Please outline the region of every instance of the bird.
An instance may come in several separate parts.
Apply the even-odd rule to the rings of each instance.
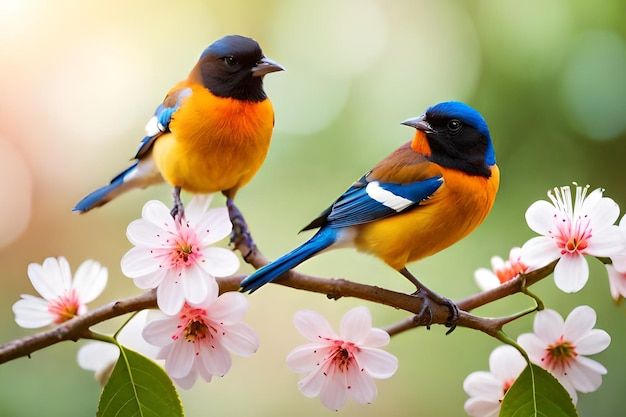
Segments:
[[[495,152],[487,123],[480,113],[465,103],[453,100],[430,106],[421,116],[405,120],[402,124],[416,129],[413,138],[393,152],[353,184],[320,215],[300,231],[318,229],[317,233],[305,243],[274,261],[262,267],[242,281],[240,291],[252,293],[315,255],[335,248],[352,247],[358,251],[374,255],[408,279],[416,288],[415,295],[423,299],[423,307],[417,316],[423,316],[429,326],[432,321],[432,303],[446,306],[451,312],[446,324],[452,332],[458,318],[458,307],[450,300],[437,294],[421,283],[405,266],[409,263],[433,255],[450,246],[466,236],[482,223],[492,208],[499,186],[500,172],[496,163]]]
[[[274,113],[272,105],[262,86],[265,74],[285,70],[283,66],[264,55],[258,43],[253,39],[238,35],[229,35],[217,40],[205,49],[186,79],[173,85],[146,125],[146,134],[141,141],[132,164],[112,179],[110,183],[92,192],[78,202],[72,210],[83,213],[104,204],[128,190],[145,187],[165,181],[173,187],[174,208],[171,215],[185,215],[180,195],[181,190],[206,194],[220,191],[226,196],[229,212],[239,213],[233,201],[238,190],[249,182],[259,169],[267,155],[274,125]]]

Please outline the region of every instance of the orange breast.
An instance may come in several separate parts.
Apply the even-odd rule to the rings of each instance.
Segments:
[[[445,181],[431,198],[416,208],[397,215],[358,227],[354,245],[361,251],[371,253],[380,258],[395,269],[400,269],[410,262],[424,258],[440,251],[460,240],[480,225],[492,208],[499,185],[499,169],[494,165],[491,178],[469,176],[458,171],[439,167]]]
[[[273,126],[274,115],[270,99],[259,102],[249,102],[215,96],[202,86],[192,85],[192,93],[173,117],[170,127],[171,133],[156,140],[154,151],[155,160],[164,178],[171,184],[192,192],[205,193],[220,191],[226,191],[231,197],[256,174],[265,158],[269,147]]]

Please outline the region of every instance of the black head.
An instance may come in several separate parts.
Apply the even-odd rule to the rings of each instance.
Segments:
[[[229,35],[216,41],[203,51],[195,70],[199,71],[199,75],[204,86],[217,96],[249,101],[263,101],[267,96],[263,90],[263,76],[269,73],[284,70],[281,65],[264,56],[258,43],[252,39],[237,35]]]
[[[403,124],[414,127],[423,133],[427,143],[421,146],[429,159],[443,166],[458,169],[469,174],[489,177],[491,173],[490,167],[496,164],[495,154],[487,124],[480,113],[464,103],[451,101],[440,103],[427,109],[422,116],[404,121]]]

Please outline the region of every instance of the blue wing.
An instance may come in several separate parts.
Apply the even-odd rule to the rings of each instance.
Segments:
[[[146,125],[146,136],[142,139],[139,147],[134,159],[140,159],[149,152],[155,140],[164,133],[169,132],[169,126],[173,116],[180,107],[186,98],[191,95],[192,90],[189,88],[184,88],[168,95],[162,104],[157,107],[153,116]]]
[[[418,205],[436,192],[443,182],[443,178],[439,175],[423,180],[405,184],[368,181],[364,177],[347,190],[336,202],[319,217],[302,230],[307,230],[318,227],[327,226],[334,228],[342,228],[367,223],[405,211]]]

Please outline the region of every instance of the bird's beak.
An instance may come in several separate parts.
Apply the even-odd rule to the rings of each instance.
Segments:
[[[269,58],[265,57],[258,61],[251,71],[253,77],[261,77],[269,73],[280,71],[284,71],[286,69],[282,65],[275,61]]]
[[[425,115],[421,115],[421,116],[413,118],[407,119],[400,124],[412,127],[425,133],[434,133],[434,131],[429,123],[425,121]]]

